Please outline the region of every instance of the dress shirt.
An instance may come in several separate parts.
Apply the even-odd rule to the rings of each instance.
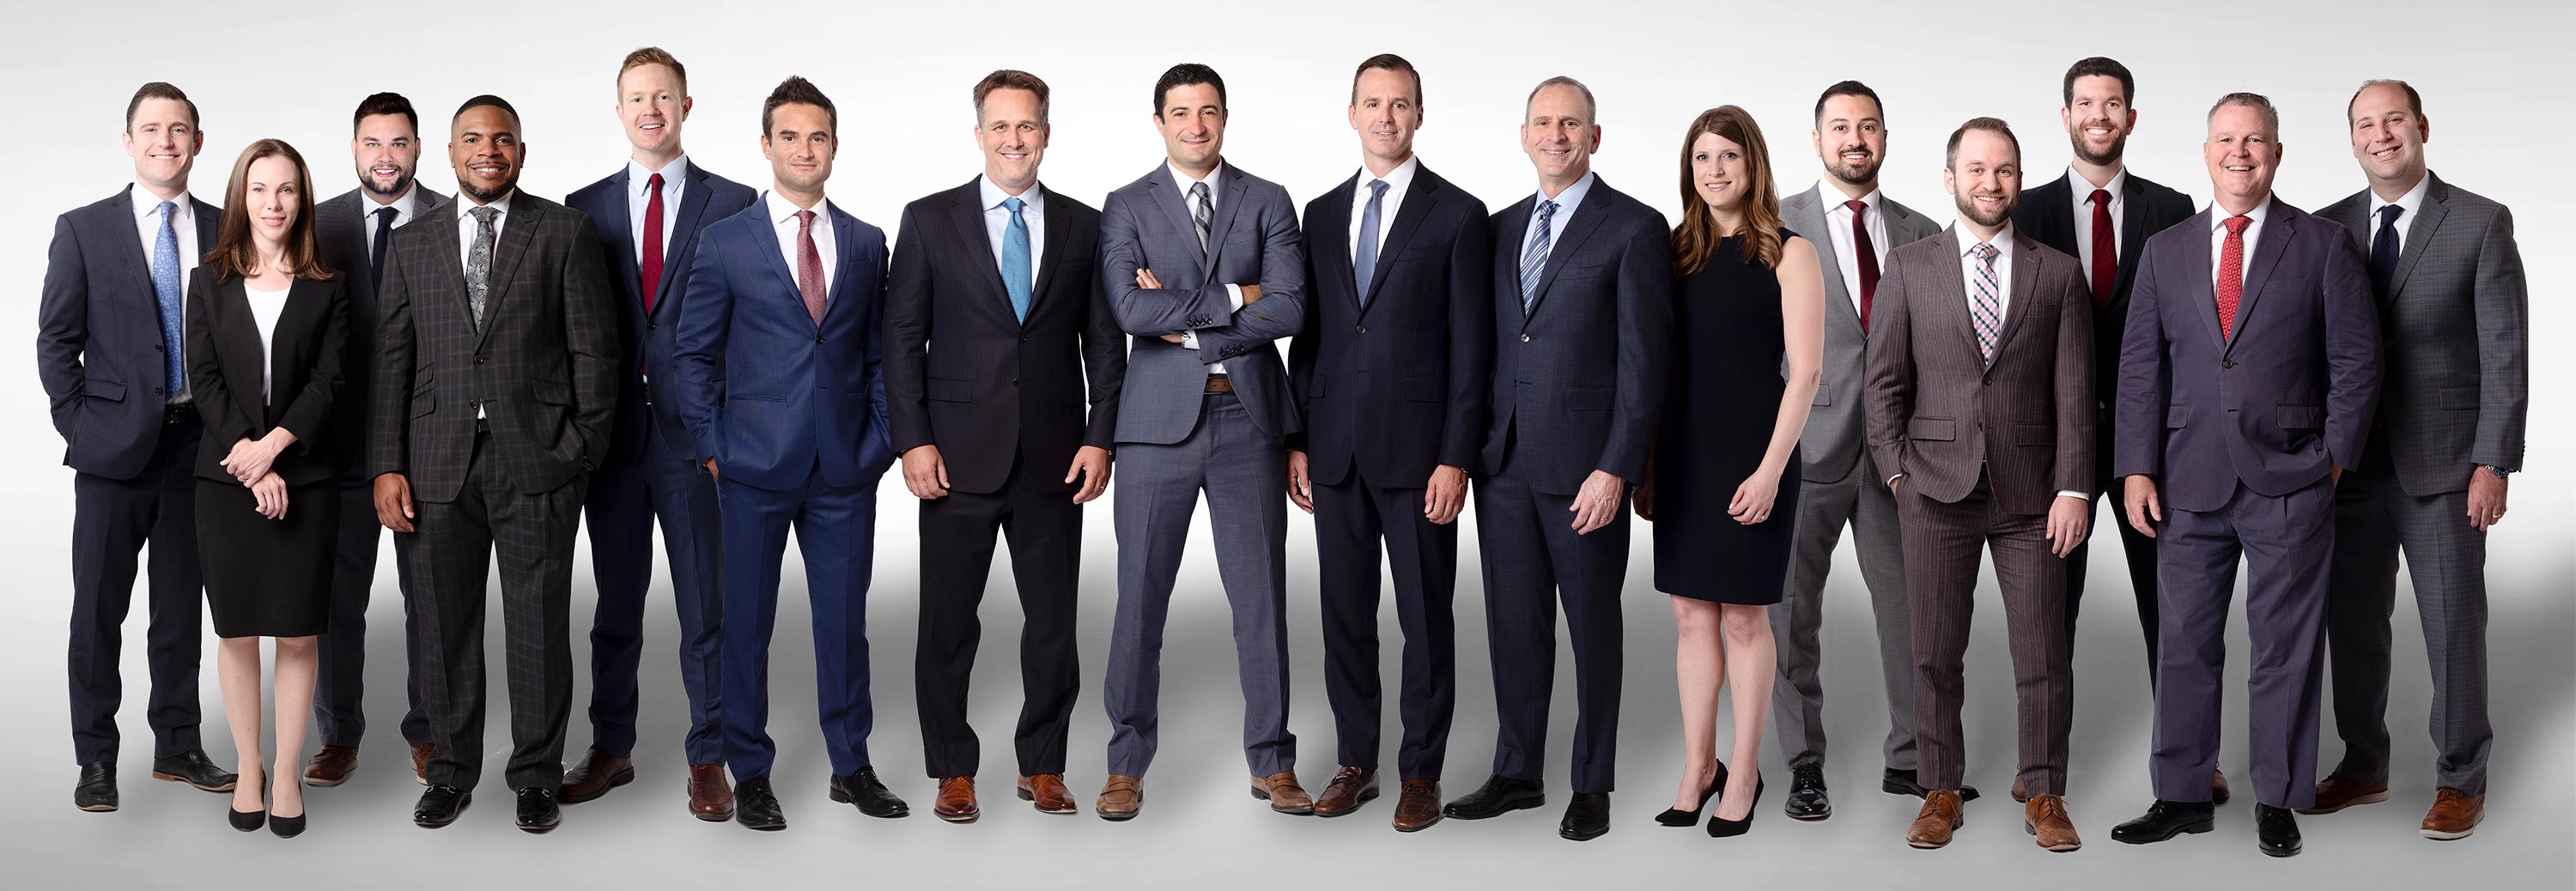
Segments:
[[[271,393],[272,378],[269,356],[273,356],[277,324],[291,290],[291,281],[289,287],[271,291],[249,287],[245,281],[244,291],[261,338],[264,353],[260,362],[262,404],[266,406],[273,397]]]
[[[1364,163],[1354,189],[1354,200],[1346,240],[1349,251],[1347,255],[1355,261],[1360,254],[1358,238],[1371,193],[1370,184],[1381,179],[1389,186],[1380,200],[1380,223],[1376,244],[1371,246],[1382,255],[1385,241],[1412,180],[1419,169],[1418,157],[1410,156],[1382,178],[1369,173]]]
[[[1042,185],[1033,184],[1020,195],[1012,196],[987,176],[978,179],[983,210],[982,217],[998,274],[1007,275],[1009,271],[1002,266],[1002,256],[1011,213],[1003,204],[1007,198],[1017,197],[1024,202],[1021,215],[1029,237],[1031,284],[1033,290],[1036,271],[1042,268],[1045,222]]]
[[[2242,232],[2242,259],[2239,272],[2241,286],[2244,274],[2253,264],[2259,239],[2273,198],[2268,194],[2244,215],[2252,220]],[[2225,221],[2229,216],[2227,211],[2213,203],[2209,209],[2211,235],[2210,274],[2214,294],[2218,284],[2218,275],[2224,261],[2224,247],[2227,236]],[[2214,304],[2203,311],[2215,312]]]
[[[362,234],[361,242],[368,254],[370,261],[374,261],[374,235],[376,224],[374,215],[380,208],[391,207],[395,212],[391,227],[398,229],[412,221],[418,215],[420,188],[415,181],[399,196],[389,202],[376,202],[374,193],[361,189],[367,200],[360,205],[360,230]]]
[[[1190,194],[1192,185],[1201,182],[1208,183],[1208,210],[1212,222],[1210,237],[1214,237],[1213,221],[1217,219],[1214,201],[1218,199],[1217,174],[1222,168],[1222,161],[1210,169],[1208,176],[1203,180],[1192,179],[1167,159],[1167,171],[1180,191],[1185,208],[1194,216],[1197,208],[1192,204],[1196,199]],[[1229,313],[1240,310],[1244,303],[1239,283],[1224,283],[1229,299]],[[1182,347],[1194,350],[1198,349],[1194,330],[1182,332]],[[1227,373],[1223,362],[1207,364],[1210,375],[1223,375]],[[1212,253],[1217,246],[1211,243],[1203,247]]]
[[[804,209],[774,192],[764,192],[765,209],[773,223],[786,265],[793,277],[799,268],[799,223],[795,214]],[[824,198],[811,208],[815,214],[810,223],[810,235],[817,249],[824,276],[823,286],[827,307],[838,264],[835,227],[832,222],[830,201]]]
[[[176,238],[179,259],[178,272],[183,294],[190,274],[202,259],[193,212],[193,198],[183,190],[173,201],[172,224]],[[138,181],[130,189],[142,251],[146,284],[151,282],[152,258],[161,225],[159,206],[162,200]],[[184,389],[168,401],[171,406],[192,405],[193,393]],[[185,362],[184,343],[168,344],[169,349],[178,351]]]
[[[1976,281],[1981,263],[1974,250],[1978,244],[1989,244],[1998,251],[1993,259],[1997,291],[1997,310],[1999,319],[2009,319],[2013,260],[2016,250],[2016,232],[2009,219],[1990,241],[1980,242],[1964,220],[1957,220],[1952,227],[1964,285],[1961,298],[1966,304],[1973,325]],[[2073,490],[2059,490],[2057,496],[2090,501],[2090,493]],[[1899,473],[1887,477],[1890,482],[1900,479],[1906,474]]]
[[[1510,268],[1517,271],[1526,260],[1520,253],[1526,250],[1532,237],[1537,231],[1539,219],[1538,204],[1553,201],[1558,207],[1549,220],[1549,251],[1551,261],[1554,248],[1561,242],[1565,229],[1591,188],[1597,181],[1597,173],[1588,173],[1553,197],[1546,195],[1543,188],[1536,195],[1530,217],[1519,240],[1514,247]]]
[[[637,161],[630,159],[627,171],[629,178],[626,197],[630,237],[634,243],[635,261],[641,265],[645,245],[643,229],[649,201],[650,178],[658,172],[663,178],[662,193],[664,208],[661,231],[657,236],[663,244],[666,266],[671,260],[669,249],[671,236],[675,230],[689,162],[684,154],[657,171],[645,168]]]
[[[509,207],[516,193],[515,189],[488,204],[476,205],[472,197],[460,189],[455,205],[460,243],[459,248],[460,274],[470,262],[472,247],[478,231],[478,223],[471,211],[478,206],[494,208],[497,212],[492,219],[494,238],[494,255],[491,259],[497,264],[497,253],[500,234],[506,225],[510,215]],[[477,405],[477,419],[488,418],[487,409]]]
[[[2078,259],[2089,283],[2093,266],[2092,245],[2093,206],[2090,193],[2097,188],[2107,190],[2109,197],[2108,206],[2112,229],[2111,238],[2115,253],[2113,260],[2115,268],[2121,259],[2116,253],[2123,244],[2126,176],[2125,166],[2104,186],[2097,187],[2070,166],[2066,175],[2072,202],[2075,242],[2078,249]]]
[[[1857,248],[1852,236],[1852,210],[1845,205],[1850,199],[1838,186],[1820,180],[1817,189],[1829,238],[1833,247],[1846,292],[1856,314],[1860,311],[1862,294]],[[1873,252],[1882,273],[1895,245],[1891,244],[1884,222],[1880,191],[1875,187],[1859,198],[1868,209],[1863,224],[1872,242]]]
[[[2375,240],[2380,224],[2381,209],[2392,203],[2403,210],[2395,222],[2395,233],[2401,258],[2407,234],[2416,220],[2428,194],[2431,178],[2429,171],[2411,189],[2393,201],[2380,200],[2376,192],[2371,193],[2372,203],[2366,207],[2366,222],[2370,234],[2364,239],[2363,252],[2366,261],[2371,240]]]

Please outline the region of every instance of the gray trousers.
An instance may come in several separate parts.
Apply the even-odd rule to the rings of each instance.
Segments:
[[[2386,781],[2390,771],[2390,736],[2385,719],[2392,664],[2391,614],[2394,608],[2399,554],[2403,550],[2425,636],[2433,693],[2429,730],[2437,750],[2437,784],[2483,796],[2493,732],[2487,713],[2487,600],[2484,573],[2487,535],[2468,525],[2465,490],[2418,498],[2405,494],[2388,463],[2365,458],[2363,470],[2346,474],[2336,497],[2337,546],[2331,572],[2326,627],[2336,723],[2347,748],[2335,772],[2362,782]]]
[[[2328,567],[2337,544],[2332,485],[2322,477],[2307,487],[2282,496],[2263,496],[2239,484],[2228,503],[2212,511],[2182,510],[2167,504],[2159,527],[2160,641],[2150,773],[2156,799],[2181,802],[2209,802],[2220,748],[2227,625],[2241,557],[2247,573],[2245,612],[2250,647],[2248,757],[2250,778],[2258,803],[2285,809],[2314,805],[2315,762],[2324,679],[2324,617],[2329,596]]]
[[[1118,595],[1103,700],[1112,725],[1107,767],[1110,774],[1143,777],[1157,750],[1163,631],[1199,493],[1206,492],[1220,578],[1230,606],[1244,707],[1243,744],[1252,775],[1263,776],[1294,769],[1295,738],[1287,729],[1289,698],[1285,614],[1285,455],[1282,437],[1261,430],[1233,394],[1203,396],[1199,419],[1190,436],[1175,444],[1120,443],[1114,515],[1118,552]]]
[[[1777,649],[1777,671],[1772,712],[1785,761],[1792,766],[1823,763],[1826,750],[1818,637],[1824,613],[1822,595],[1836,546],[1847,523],[1851,527],[1864,583],[1870,595],[1891,727],[1882,747],[1887,770],[1914,770],[1917,766],[1915,727],[1915,662],[1902,542],[1894,499],[1872,459],[1864,452],[1846,478],[1832,483],[1805,482],[1800,485],[1793,548],[1782,604],[1770,610]]]

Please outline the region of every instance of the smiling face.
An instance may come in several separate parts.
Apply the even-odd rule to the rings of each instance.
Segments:
[[[524,158],[524,146],[519,137],[518,122],[513,114],[497,106],[479,105],[464,111],[453,120],[449,151],[461,191],[478,203],[489,203],[506,196],[513,190],[521,172]]]
[[[203,139],[185,103],[179,100],[151,98],[144,100],[136,107],[122,139],[126,151],[133,160],[136,177],[147,188],[163,194],[174,194],[184,190],[194,159],[203,146]]]
[[[2210,119],[2204,156],[2212,182],[2215,202],[2232,215],[2248,212],[2270,194],[2282,147],[2263,110],[2248,104],[2230,104],[2217,109]]]
[[[1227,115],[1216,88],[1210,84],[1186,84],[1172,87],[1165,92],[1161,110],[1156,115],[1157,126],[1166,144],[1167,156],[1175,165],[1185,170],[1211,170],[1220,158]]]
[[[1355,81],[1353,100],[1348,112],[1351,125],[1358,133],[1364,155],[1375,164],[1391,168],[1402,163],[1411,156],[1414,137],[1423,118],[1412,74],[1402,70],[1371,68],[1362,72]]]
[[[2423,147],[2429,136],[2429,120],[2414,113],[2404,88],[2394,84],[2378,84],[2362,91],[2352,102],[2350,124],[2354,156],[2372,182],[2400,193],[2410,188],[2425,175],[2426,163]]]
[[[352,142],[352,151],[360,183],[368,192],[385,199],[393,199],[403,194],[413,183],[421,150],[417,136],[409,119],[402,114],[376,114],[359,120]]]
[[[1691,171],[1698,195],[1711,209],[1723,214],[1740,213],[1751,190],[1750,163],[1742,146],[1714,132],[1702,132],[1694,141],[1691,158]]]
[[[807,195],[820,195],[830,175],[837,150],[837,140],[831,129],[831,114],[822,107],[805,102],[790,102],[777,106],[771,113],[770,130],[762,136],[764,154],[771,161],[776,182],[787,190]]]
[[[296,163],[280,153],[252,160],[246,171],[242,199],[254,240],[266,250],[277,250],[294,225],[303,202],[304,184],[299,180]]]
[[[1592,111],[1580,90],[1570,85],[1558,84],[1543,88],[1530,98],[1521,131],[1525,152],[1531,159],[1544,187],[1559,190],[1581,179],[1589,171],[1589,157],[1599,149],[1601,135],[1599,126],[1591,120]]]
[[[1974,225],[1989,231],[1998,229],[2008,221],[2020,191],[2021,174],[2017,149],[2011,140],[2000,133],[1983,129],[1971,129],[1963,133],[1955,159],[1943,178],[1961,216]]]
[[[2061,119],[2069,136],[2074,154],[2087,164],[2106,166],[2120,161],[2124,154],[2125,140],[2134,129],[2136,118],[2118,78],[2106,75],[2087,75],[2076,79],[2071,87],[2072,101],[2061,112]]]
[[[617,111],[626,137],[639,155],[657,156],[680,152],[682,126],[694,102],[686,95],[678,74],[669,67],[658,63],[645,63],[628,69],[619,75]]]
[[[1864,188],[1874,186],[1877,174],[1884,160],[1886,133],[1879,104],[1867,96],[1844,94],[1826,99],[1812,136],[1815,147],[1828,173],[1844,184]]]
[[[986,175],[1007,192],[1017,194],[1035,183],[1049,136],[1049,127],[1041,118],[1041,104],[1036,92],[1027,89],[1001,88],[988,92],[980,105],[976,137],[983,154]]]

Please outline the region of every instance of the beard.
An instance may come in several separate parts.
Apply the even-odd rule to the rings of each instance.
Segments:
[[[1954,200],[1958,211],[1962,217],[1980,226],[1993,227],[2000,227],[2010,218],[2014,203],[2014,196],[2008,194],[2000,196],[2004,199],[1993,212],[1988,213],[1972,199],[1978,196],[1974,191],[1956,196]]]
[[[370,169],[362,167],[359,171],[359,180],[362,187],[372,194],[389,198],[400,196],[414,183],[415,175],[413,171],[406,170],[399,174],[394,183],[388,187],[378,188]]]
[[[2127,134],[2122,133],[2114,136],[2106,151],[2098,154],[2090,150],[2081,131],[2097,123],[2108,124],[2108,122],[2085,122],[2077,128],[2076,132],[2069,135],[2073,154],[2088,165],[2107,166],[2118,162],[2123,158]]]
[[[495,189],[487,190],[480,189],[471,184],[470,180],[460,178],[459,191],[481,204],[487,204],[507,196],[515,190],[515,175]]]
[[[1875,152],[1869,152],[1869,158],[1864,162],[1856,164],[1846,163],[1839,152],[1826,160],[1825,167],[1829,174],[1843,183],[1856,186],[1866,185],[1874,182],[1883,162],[1883,156]]]

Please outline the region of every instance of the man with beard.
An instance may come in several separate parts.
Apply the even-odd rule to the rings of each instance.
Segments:
[[[351,147],[360,186],[317,205],[316,239],[324,264],[341,273],[349,303],[344,392],[350,396],[334,401],[331,434],[341,472],[343,499],[328,629],[320,638],[319,670],[314,699],[315,725],[322,744],[303,777],[308,786],[336,786],[346,782],[355,770],[365,723],[363,701],[366,619],[383,530],[374,512],[372,483],[365,465],[367,416],[379,312],[378,295],[391,249],[391,232],[445,206],[449,199],[414,180],[421,151],[415,108],[399,93],[378,93],[365,98],[355,110]],[[398,570],[397,585],[405,604],[406,710],[399,725],[417,778],[425,782],[426,761],[433,744],[421,697],[422,649],[408,588]],[[410,540],[396,536],[398,565]]]
[[[2007,619],[2019,721],[2018,786],[2031,790],[2024,821],[2040,848],[2063,853],[2081,846],[2063,801],[2073,685],[2062,618],[2062,561],[2086,535],[2093,474],[2092,307],[2077,261],[2017,231],[2011,220],[2021,176],[2019,143],[2002,120],[1983,117],[1966,122],[1950,136],[1944,178],[1960,216],[1951,229],[1891,252],[1875,305],[1864,392],[1870,449],[1899,505],[1911,610],[1922,784],[1930,791],[1905,838],[1915,848],[1943,848],[1962,821],[1964,655],[1983,548],[1991,548]]]
[[[1812,140],[1827,175],[1815,187],[1781,201],[1782,217],[1791,230],[1812,236],[1826,285],[1825,339],[1821,380],[1799,449],[1803,459],[1793,549],[1782,605],[1771,612],[1779,664],[1772,712],[1793,781],[1783,811],[1796,820],[1822,820],[1833,813],[1824,776],[1825,743],[1819,640],[1824,611],[1823,594],[1834,553],[1846,524],[1852,529],[1862,576],[1870,595],[1891,727],[1883,746],[1885,765],[1880,788],[1889,793],[1923,795],[1917,777],[1912,636],[1896,503],[1866,446],[1861,398],[1868,327],[1885,257],[1892,249],[1940,232],[1939,223],[1879,194],[1878,181],[1888,134],[1876,92],[1854,80],[1829,86],[1817,102]]]
[[[376,514],[387,528],[415,537],[402,559],[424,650],[422,690],[434,743],[414,821],[425,829],[447,826],[468,806],[483,762],[485,585],[496,549],[500,561],[512,742],[505,780],[516,791],[518,828],[538,834],[558,826],[563,743],[573,684],[568,628],[570,574],[579,506],[591,473],[604,458],[617,387],[614,311],[592,221],[586,215],[515,189],[526,153],[518,114],[504,99],[484,94],[465,101],[452,119],[449,149],[461,196],[395,232],[383,282],[367,450]]]

